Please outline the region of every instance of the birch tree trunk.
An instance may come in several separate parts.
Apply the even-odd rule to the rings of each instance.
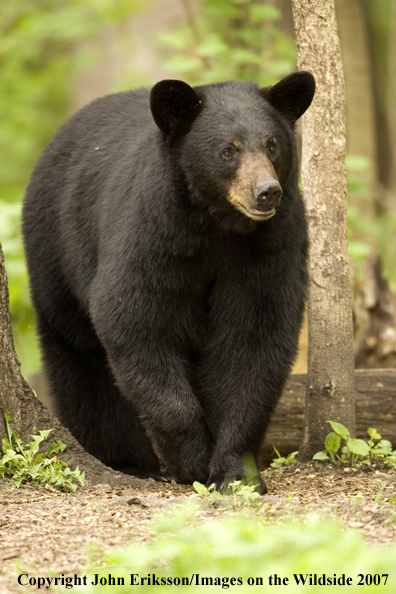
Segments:
[[[293,15],[298,53],[299,69],[311,71],[316,81],[316,93],[313,103],[303,118],[302,182],[309,224],[310,242],[308,314],[309,341],[305,423],[300,455],[302,459],[310,459],[315,452],[323,449],[324,438],[331,429],[327,421],[337,421],[347,426],[353,436],[355,429],[354,374],[352,303],[346,224],[347,201],[345,157],[346,149],[345,110],[345,89],[339,39],[337,33],[334,0],[292,0]]]

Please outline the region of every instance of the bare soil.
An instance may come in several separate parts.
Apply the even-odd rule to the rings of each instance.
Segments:
[[[176,502],[185,501],[193,492],[192,487],[151,481],[139,481],[139,487],[113,487],[101,485],[79,489],[75,495],[57,491],[52,488],[38,488],[26,485],[18,489],[9,489],[8,484],[2,482],[0,492],[0,594],[27,591],[18,585],[15,577],[21,573],[40,575],[80,573],[100,560],[104,550],[123,547],[136,542],[148,542],[151,537],[147,524],[150,520]],[[324,463],[312,462],[305,465],[296,463],[278,470],[269,468],[262,472],[270,493],[262,497],[262,506],[255,513],[264,515],[267,522],[301,521],[307,513],[314,511],[330,519],[337,519],[344,528],[354,528],[362,532],[369,543],[388,544],[396,540],[396,502],[396,471],[377,465],[366,469],[338,468]],[[200,515],[203,521],[235,512],[221,504],[202,509]]]

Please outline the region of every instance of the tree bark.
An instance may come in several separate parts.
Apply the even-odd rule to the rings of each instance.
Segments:
[[[35,395],[21,375],[20,368],[20,363],[15,352],[11,327],[11,319],[6,272],[4,265],[4,256],[0,243],[0,404],[13,418],[12,426],[24,441],[29,440],[29,436],[45,429],[54,429],[49,438],[49,442],[60,440],[68,446],[61,458],[73,469],[78,465],[81,471],[85,471],[88,483],[93,484],[103,483],[113,485],[122,485],[143,486],[147,485],[147,481],[116,472],[109,468],[87,453],[66,428],[52,415],[48,411]],[[0,439],[7,437],[4,419],[0,410]]]
[[[308,301],[308,330],[309,336],[305,426],[300,452],[302,459],[310,459],[315,452],[323,448],[323,441],[328,432],[328,420],[337,421],[348,427],[352,435],[355,431],[354,374],[352,303],[346,224],[347,202],[345,157],[346,149],[345,114],[345,86],[335,14],[334,0],[292,0],[299,68],[311,71],[315,78],[317,86],[315,99],[303,119],[302,181],[307,208],[310,238],[310,256],[309,265],[310,279]]]

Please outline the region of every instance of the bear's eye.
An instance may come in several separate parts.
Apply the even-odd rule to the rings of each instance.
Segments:
[[[225,149],[221,152],[221,156],[223,160],[229,160],[233,158],[235,154],[235,149],[231,147]]]
[[[267,142],[267,150],[272,154],[274,154],[277,150],[277,142],[275,138],[269,138]]]

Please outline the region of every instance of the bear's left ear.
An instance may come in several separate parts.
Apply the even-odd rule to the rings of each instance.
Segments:
[[[310,105],[315,93],[315,80],[312,74],[307,71],[300,71],[287,76],[274,86],[261,88],[261,94],[293,125],[300,118]]]
[[[154,121],[161,130],[167,135],[171,135],[179,128],[181,124],[191,120],[196,113],[201,102],[192,87],[182,81],[176,80],[164,80],[159,82],[152,88],[150,96],[150,106]]]

